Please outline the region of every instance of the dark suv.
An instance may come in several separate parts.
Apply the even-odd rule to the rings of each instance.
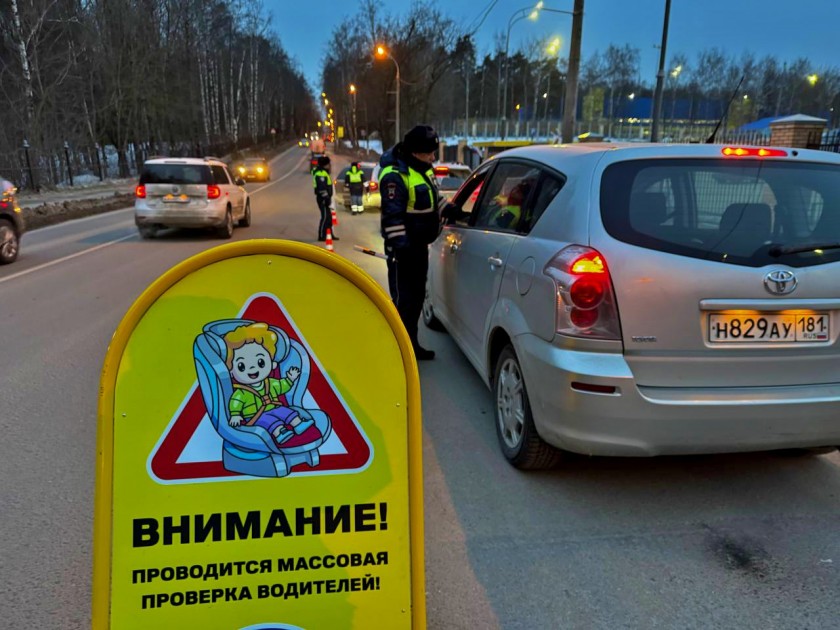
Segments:
[[[0,264],[10,264],[16,260],[19,250],[20,239],[25,230],[25,225],[20,208],[17,204],[15,197],[16,189],[10,182],[0,179]]]

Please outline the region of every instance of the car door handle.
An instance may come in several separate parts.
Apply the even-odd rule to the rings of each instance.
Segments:
[[[494,256],[490,256],[488,259],[488,263],[493,267],[499,267],[503,265],[503,261],[500,257]]]

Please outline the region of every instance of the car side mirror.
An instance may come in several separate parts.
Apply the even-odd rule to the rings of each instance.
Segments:
[[[246,183],[243,178],[237,177],[235,181],[235,184],[238,186],[245,186]]]

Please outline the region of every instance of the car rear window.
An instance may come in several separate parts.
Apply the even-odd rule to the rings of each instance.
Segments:
[[[444,177],[437,177],[438,187],[442,190],[457,190],[462,185],[466,178],[462,178],[450,176],[446,176]]]
[[[140,178],[140,184],[144,185],[155,184],[213,184],[213,179],[209,166],[194,164],[146,164]]]
[[[696,258],[753,267],[777,263],[795,267],[823,264],[840,260],[840,166],[779,160],[707,159],[676,159],[672,160],[636,160],[616,163],[606,168],[601,180],[601,216],[607,232],[616,239],[646,248]]]

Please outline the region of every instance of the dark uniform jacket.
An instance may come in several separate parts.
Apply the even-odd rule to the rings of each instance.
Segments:
[[[425,246],[433,242],[440,232],[440,222],[438,192],[432,167],[403,154],[402,147],[400,143],[393,149],[383,154],[380,160],[379,184],[381,197],[381,232],[387,248],[396,249]]]

